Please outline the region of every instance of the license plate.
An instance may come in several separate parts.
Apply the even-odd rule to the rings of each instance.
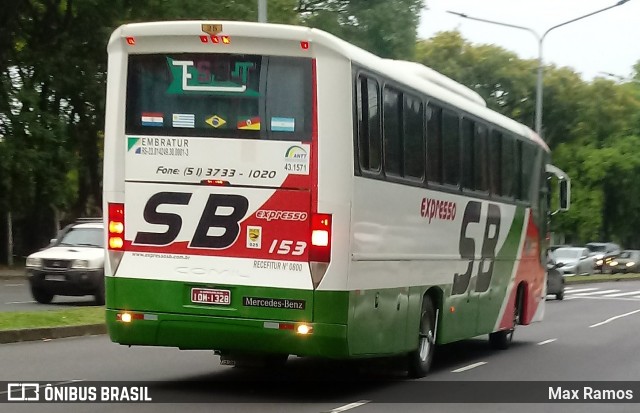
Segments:
[[[194,303],[210,304],[219,305],[230,305],[230,298],[231,294],[229,290],[212,289],[196,288],[191,288],[191,301]]]
[[[66,277],[63,275],[45,275],[45,280],[50,281],[66,281]]]

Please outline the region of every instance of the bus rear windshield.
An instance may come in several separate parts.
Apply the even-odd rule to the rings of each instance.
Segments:
[[[312,115],[312,71],[311,59],[286,57],[229,54],[179,54],[130,55],[128,63],[126,118],[126,134],[186,136],[300,141],[311,141]]]

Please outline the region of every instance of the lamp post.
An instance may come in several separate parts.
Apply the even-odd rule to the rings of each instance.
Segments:
[[[258,0],[258,21],[262,23],[266,23],[267,21],[267,0]],[[628,1],[630,0],[625,0]]]
[[[466,14],[452,11],[447,11],[447,13],[453,14],[464,18],[518,29],[527,31],[533,34],[536,38],[538,42],[538,62],[536,88],[535,130],[542,138],[542,119],[543,97],[543,43],[545,38],[552,30],[605,11],[623,4],[631,0],[620,0],[615,4],[604,8],[578,17],[556,25],[546,30],[541,37],[534,29],[522,26],[485,19],[473,17]]]

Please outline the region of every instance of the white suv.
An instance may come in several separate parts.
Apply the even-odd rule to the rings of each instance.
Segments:
[[[51,240],[51,244],[42,250],[28,256],[26,260],[26,270],[32,293],[35,300],[41,303],[50,303],[55,295],[77,296],[94,295],[97,305],[104,305],[104,234],[102,219],[82,219],[64,228],[56,239]]]

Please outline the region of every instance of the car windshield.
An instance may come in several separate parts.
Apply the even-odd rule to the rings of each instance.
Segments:
[[[60,241],[58,245],[69,246],[82,246],[103,248],[103,231],[99,228],[75,228],[68,231]]]
[[[579,258],[580,256],[581,250],[569,249],[564,249],[560,248],[554,251],[554,255],[556,259],[569,258]]]
[[[587,245],[587,247],[590,251],[595,252],[605,252],[606,250],[606,246],[604,245]]]
[[[635,254],[634,253],[633,251],[623,251],[619,256],[619,258],[633,258],[631,257]]]

